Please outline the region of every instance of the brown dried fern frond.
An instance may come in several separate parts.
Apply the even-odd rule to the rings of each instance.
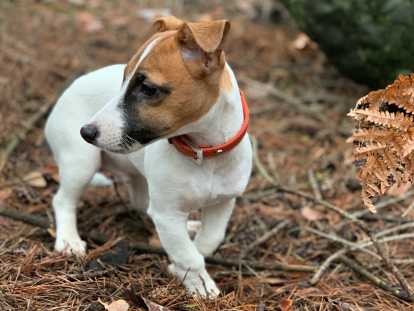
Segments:
[[[357,121],[357,127],[352,136],[348,141],[354,144],[354,159],[359,168],[358,176],[362,185],[362,199],[364,203],[371,211],[375,212],[374,200],[385,193],[392,187],[398,187],[412,183],[412,177],[414,173],[414,74],[406,76],[401,76],[385,89],[374,91],[358,100],[355,108],[347,114]]]

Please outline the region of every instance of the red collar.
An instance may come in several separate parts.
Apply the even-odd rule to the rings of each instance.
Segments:
[[[239,144],[242,139],[246,134],[249,123],[249,112],[247,103],[243,92],[240,90],[240,94],[243,111],[243,115],[244,119],[241,127],[239,131],[231,138],[226,142],[222,144],[214,146],[207,146],[203,145],[199,146],[192,146],[190,138],[186,135],[182,135],[173,137],[169,139],[169,142],[174,145],[177,150],[183,154],[192,158],[200,162],[204,157],[212,157],[231,150]]]

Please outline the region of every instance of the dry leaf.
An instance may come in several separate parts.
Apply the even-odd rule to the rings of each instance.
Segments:
[[[287,298],[281,301],[279,306],[280,306],[281,311],[291,311],[295,310],[293,308],[293,300],[289,299],[291,298]]]
[[[33,171],[25,176],[23,179],[27,184],[33,187],[38,188],[43,188],[47,186],[47,183],[41,172],[37,171]]]
[[[323,214],[313,208],[312,208],[308,205],[301,209],[301,213],[303,217],[310,221],[316,221],[321,219],[325,216]]]
[[[264,277],[259,279],[261,283],[273,285],[281,285],[286,283],[286,279],[271,277]]]
[[[358,100],[355,108],[350,111],[348,115],[356,120],[358,125],[349,141],[354,145],[353,156],[356,165],[359,169],[358,176],[361,182],[362,188],[361,196],[364,203],[371,211],[375,212],[374,200],[387,192],[398,193],[405,191],[412,182],[414,171],[414,74],[399,77],[395,82],[384,89],[372,92]]]
[[[79,12],[77,15],[77,19],[80,24],[85,31],[91,33],[99,31],[103,29],[103,25],[101,21],[95,16],[88,12],[84,11],[85,12]]]
[[[145,303],[148,308],[148,311],[170,311],[170,309],[169,309],[151,301],[145,298],[143,298],[143,299]]]
[[[103,302],[99,299],[98,298],[98,302],[102,304],[104,306],[105,310],[112,311],[126,311],[129,309],[129,305],[126,301],[122,299],[111,302],[113,303],[108,304]]]
[[[152,236],[150,237],[148,242],[150,246],[159,247],[161,247],[161,243],[157,234],[152,234],[154,235],[150,235]]]

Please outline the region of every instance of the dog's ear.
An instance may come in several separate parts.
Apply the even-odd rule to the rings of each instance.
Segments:
[[[182,57],[187,68],[194,77],[199,79],[217,71],[217,69],[223,68],[225,61],[224,54],[221,48],[225,40],[230,29],[230,23],[225,20],[219,20],[217,21],[210,21],[191,23],[183,23],[177,34],[177,39],[180,46]]]
[[[166,16],[158,18],[154,21],[152,28],[153,28],[153,32],[162,32],[172,30],[177,30],[181,28],[184,23],[185,22],[181,20],[174,16]]]

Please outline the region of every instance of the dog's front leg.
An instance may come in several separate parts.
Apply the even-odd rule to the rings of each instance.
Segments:
[[[163,209],[159,206],[155,206],[151,201],[148,213],[153,220],[160,238],[161,243],[168,255],[172,263],[169,267],[169,271],[180,279],[190,293],[199,295],[210,298],[216,297],[219,293],[217,286],[209,275],[205,268],[204,257],[200,254],[188,235],[187,226],[188,213],[169,207]]]
[[[227,200],[220,204],[209,206],[204,207],[202,211],[201,220],[201,230],[199,230],[195,238],[195,244],[200,253],[204,256],[208,256],[212,254],[223,240],[225,235],[227,224],[231,216],[235,203],[235,199]]]

